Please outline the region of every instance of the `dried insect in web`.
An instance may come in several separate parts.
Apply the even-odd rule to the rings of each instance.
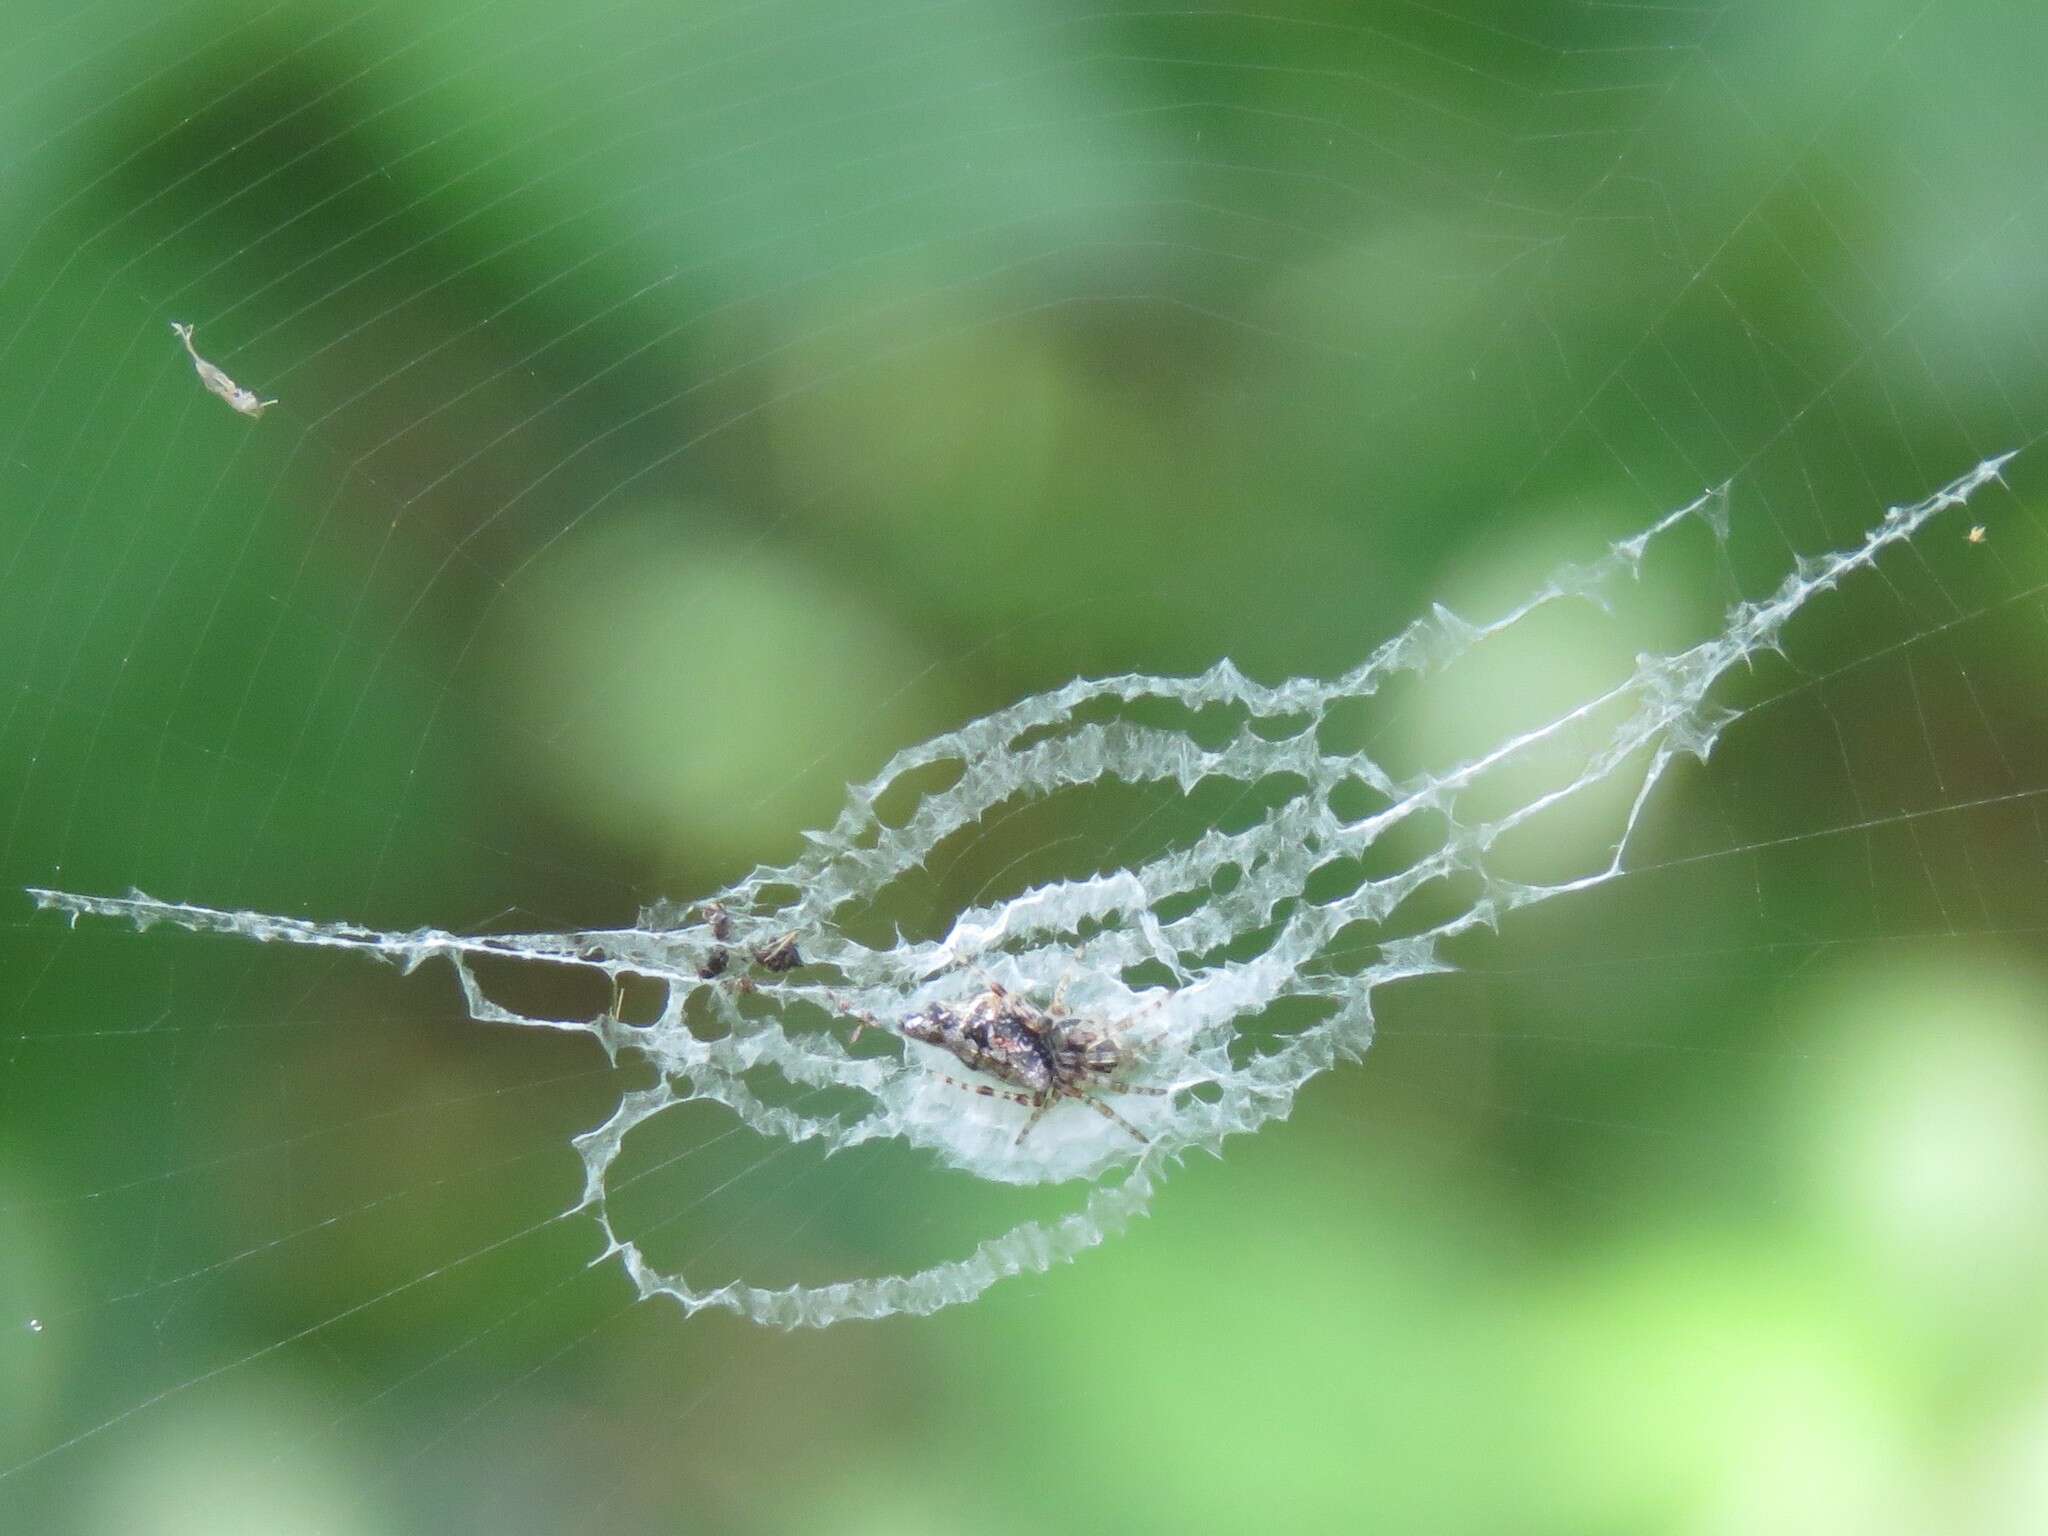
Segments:
[[[733,927],[729,912],[721,903],[711,901],[699,910],[715,942],[704,962],[697,970],[698,979],[713,979],[725,973],[730,961],[729,945],[733,934]]]
[[[782,935],[763,948],[751,952],[755,962],[772,973],[785,973],[800,967],[805,964],[798,951],[795,932],[791,931]]]
[[[723,904],[715,901],[703,905],[698,911],[714,943],[695,973],[702,980],[714,980],[725,974],[731,963],[735,928],[730,912]],[[760,948],[747,951],[756,965],[773,974],[783,974],[806,965],[797,947],[797,934],[793,929]],[[741,976],[734,983],[743,990],[751,990],[753,983]]]
[[[699,981],[714,982],[731,993],[746,995],[756,992],[758,983],[748,974],[731,974],[736,927],[729,911],[719,902],[708,902],[697,910],[712,943],[693,972]],[[750,958],[761,969],[778,976],[806,965],[797,948],[797,934],[791,930],[758,949],[740,948],[740,959]],[[602,1022],[614,1028],[624,1024],[624,977],[636,971],[629,965],[610,970],[611,998]],[[594,964],[608,959],[600,947],[587,952],[583,957]],[[661,978],[663,986],[671,985],[669,978]]]
[[[193,340],[194,329],[193,325],[172,321],[169,326],[182,342],[204,387],[223,400],[235,411],[253,419],[259,418],[269,407],[279,403],[277,399],[261,399],[252,391],[240,386],[221,369],[198,353]]]
[[[934,1003],[902,1020],[894,1031],[870,1014],[846,1008],[856,1022],[852,1043],[869,1027],[942,1048],[970,1069],[1012,1086],[1006,1090],[938,1074],[944,1082],[970,1093],[1024,1105],[1033,1111],[1014,1139],[1018,1146],[1061,1099],[1077,1100],[1122,1129],[1143,1146],[1151,1139],[1096,1095],[1104,1093],[1168,1096],[1169,1090],[1132,1083],[1125,1076],[1143,1057],[1145,1045],[1132,1045],[1121,1038],[1131,1020],[1103,1026],[1079,1020],[1066,1011],[1063,982],[1048,1007],[1041,1009],[983,973],[984,991],[961,1004]]]

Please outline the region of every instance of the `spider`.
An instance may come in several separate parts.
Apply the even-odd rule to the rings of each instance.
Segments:
[[[984,975],[985,991],[963,1003],[934,1003],[902,1020],[895,1033],[947,1050],[964,1065],[1022,1091],[1010,1091],[940,1075],[945,1082],[966,1091],[1023,1105],[1033,1111],[1012,1144],[1020,1144],[1063,1097],[1084,1103],[1145,1146],[1151,1139],[1099,1098],[1096,1093],[1128,1093],[1165,1096],[1168,1090],[1131,1084],[1120,1077],[1132,1064],[1132,1054],[1111,1029],[1079,1022],[1064,1009],[1064,983],[1048,1008],[1041,1009]],[[854,1042],[866,1028],[889,1029],[870,1014],[855,1012]]]

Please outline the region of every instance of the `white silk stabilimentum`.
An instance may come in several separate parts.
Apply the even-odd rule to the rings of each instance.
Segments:
[[[1371,1043],[1376,987],[1445,968],[1444,942],[1536,903],[1618,878],[1647,800],[1676,759],[1705,759],[1734,714],[1714,697],[1720,679],[1773,650],[1800,610],[1996,479],[2010,455],[1985,462],[1921,502],[1891,509],[1852,547],[1800,560],[1767,597],[1735,604],[1697,643],[1651,655],[1555,716],[1453,764],[1404,775],[1329,741],[1332,710],[1376,696],[1403,674],[1417,687],[1556,604],[1603,602],[1638,575],[1650,546],[1687,523],[1727,537],[1726,492],[1710,492],[1484,624],[1435,608],[1342,678],[1258,684],[1224,660],[1195,678],[1124,676],[1066,684],[897,754],[792,865],[761,870],[716,897],[722,913],[658,904],[625,929],[469,937],[437,930],[402,932],[154,900],[33,890],[41,907],[281,943],[357,950],[411,970],[438,957],[453,966],[476,1020],[592,1034],[612,1056],[637,1052],[660,1074],[576,1142],[587,1173],[582,1203],[640,1291],[788,1327],[935,1310],[1094,1246],[1146,1208],[1158,1178],[1182,1156],[1283,1118],[1308,1080]],[[890,1138],[973,1177],[1010,1184],[1087,1181],[1086,1198],[1063,1218],[1025,1222],[929,1268],[826,1285],[703,1284],[658,1269],[611,1221],[607,1179],[630,1131],[674,1105],[711,1100],[759,1135],[835,1151]],[[1257,819],[1235,831],[1213,826],[1142,862],[1048,884],[958,914],[942,938],[871,947],[846,935],[845,924],[961,832],[1047,795],[1113,782],[1194,787],[1217,780],[1259,790]],[[831,1021],[862,1012],[888,1022],[932,1003],[960,1004],[994,982],[1047,1002],[1062,983],[1074,1015],[1128,1028],[1143,1047],[1132,1081],[1165,1092],[1113,1098],[1147,1144],[1106,1118],[1067,1107],[1016,1141],[1027,1108],[958,1092],[938,1075],[961,1066],[927,1045],[853,1049]],[[487,996],[476,961],[583,967],[665,985],[664,1009],[652,1023],[528,1017]],[[1495,854],[1502,838],[1575,795],[1617,791],[1628,810],[1595,859],[1542,883],[1508,877]],[[865,1109],[812,1116],[755,1091],[765,1071],[794,1089],[852,1091]],[[1360,941],[1432,882],[1461,892],[1452,912]],[[1307,1023],[1251,1042],[1242,1024],[1285,999],[1301,999]],[[784,974],[746,959],[793,931],[803,965]],[[1423,827],[1425,851],[1386,871],[1383,840]],[[693,997],[723,1020],[723,1032],[691,1030],[684,1017]],[[1563,758],[1568,771],[1514,776],[1517,765]],[[1356,871],[1334,893],[1310,877],[1335,867]]]

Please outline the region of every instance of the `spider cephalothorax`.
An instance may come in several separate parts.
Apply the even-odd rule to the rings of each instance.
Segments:
[[[896,1033],[946,1050],[968,1068],[1013,1086],[1009,1093],[989,1085],[944,1079],[965,1090],[1026,1105],[1033,1111],[1015,1139],[1020,1143],[1062,1097],[1081,1101],[1146,1145],[1150,1139],[1094,1095],[1101,1093],[1162,1094],[1164,1090],[1127,1083],[1120,1075],[1132,1066],[1132,1053],[1113,1030],[1079,1022],[1067,1013],[1059,996],[1044,1010],[989,980],[984,991],[962,1004],[934,1003],[903,1019]],[[854,1036],[867,1027],[886,1027],[862,1014]]]

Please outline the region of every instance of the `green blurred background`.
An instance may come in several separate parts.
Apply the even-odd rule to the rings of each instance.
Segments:
[[[1341,672],[1435,600],[1480,617],[1724,481],[1730,540],[1690,539],[1598,640],[1611,651],[1686,643],[1725,607],[2048,424],[2048,119],[2038,107],[2048,20],[1993,0],[1643,8],[1582,4],[1093,9],[1065,4],[29,4],[0,76],[0,906],[0,1529],[103,1532],[1352,1530],[1474,1532],[2027,1532],[2048,1528],[2048,889],[2039,449],[1965,514],[1808,609],[1777,655],[1729,683],[1741,718],[1708,765],[1665,785],[1631,876],[1470,945],[1460,973],[1386,991],[1372,1052],[1313,1084],[1290,1120],[1175,1175],[1153,1216],[1097,1254],[942,1315],[791,1336],[645,1304],[564,1209],[582,1177],[569,1141],[645,1078],[575,1039],[467,1021],[452,979],[191,935],[66,925],[4,891],[45,884],[405,927],[594,928],[788,857],[893,750],[1078,674],[1194,671],[1227,654],[1262,679]],[[1384,700],[1358,739],[1401,763],[1471,749],[1589,655],[1568,630],[1503,674]],[[794,1181],[730,1261],[889,1263],[934,1213]],[[937,926],[994,871],[1106,858],[1111,832],[996,823],[905,924]],[[278,408],[252,424],[200,390],[167,322]],[[586,1017],[605,999],[543,977],[520,1003]],[[1163,827],[1194,836],[1203,807],[1159,802]]]

